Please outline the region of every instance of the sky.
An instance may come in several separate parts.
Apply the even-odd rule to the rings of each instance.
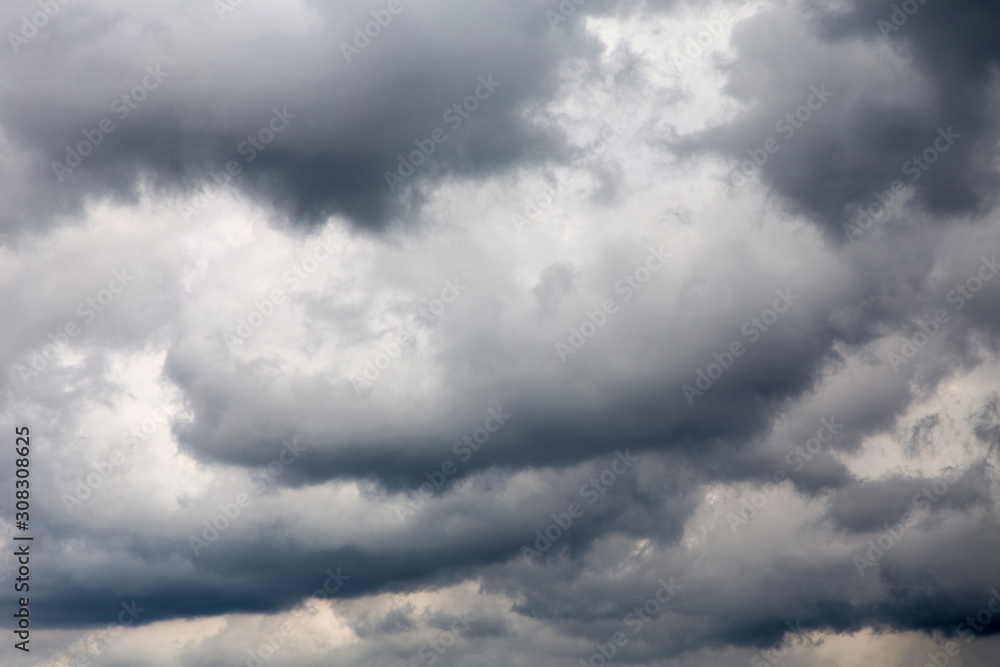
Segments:
[[[1000,263],[1000,76],[999,5],[955,0],[482,0],[473,4],[432,0],[10,0],[0,11],[0,405],[5,447],[0,469],[0,602],[5,620],[2,665],[205,667],[475,667],[676,666],[727,667],[995,666],[1000,650]],[[30,578],[19,569],[30,543]]]

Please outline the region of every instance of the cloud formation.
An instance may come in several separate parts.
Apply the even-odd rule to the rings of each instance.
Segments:
[[[93,664],[479,664],[777,664],[919,664],[937,653],[986,666],[997,647],[997,496],[1000,231],[995,213],[997,53],[988,6],[930,2],[491,2],[461,8],[440,2],[58,3],[13,3],[0,17],[9,34],[2,56],[0,308],[10,324],[0,338],[4,429],[27,424],[32,431],[32,651],[26,664],[59,664],[88,655]],[[8,493],[3,520],[5,552],[13,551],[15,501]],[[0,561],[8,607],[13,565]],[[14,488],[14,453],[2,483]]]

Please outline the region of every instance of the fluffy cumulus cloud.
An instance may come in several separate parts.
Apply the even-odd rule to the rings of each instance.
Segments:
[[[992,665],[1000,648],[998,457],[1000,450],[1000,251],[997,9],[974,2],[859,0],[419,2],[16,0],[0,11],[0,283],[3,455],[0,575],[5,618],[4,665],[252,665],[682,665],[729,666]]]

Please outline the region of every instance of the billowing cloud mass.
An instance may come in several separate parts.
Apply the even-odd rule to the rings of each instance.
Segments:
[[[678,665],[733,666],[994,665],[1000,650],[1000,477],[1000,286],[998,9],[987,4],[936,0],[548,1],[511,2],[206,0],[199,2],[16,0],[0,10],[0,296],[4,458],[0,569],[7,634],[2,664],[183,666]],[[31,432],[27,456],[14,445],[24,426]],[[30,536],[30,576],[18,558]]]

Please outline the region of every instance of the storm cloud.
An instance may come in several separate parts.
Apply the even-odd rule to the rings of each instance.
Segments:
[[[1000,231],[996,208],[998,126],[996,9],[972,2],[838,2],[437,2],[42,2],[13,2],[0,13],[7,48],[0,49],[0,289],[3,426],[30,428],[30,528],[19,526],[13,493],[3,494],[5,554],[31,533],[31,653],[6,644],[3,653],[27,664],[296,665],[599,665],[924,664],[940,653],[967,666],[989,665],[997,650],[997,500]],[[14,557],[0,560],[5,609],[19,609]],[[8,453],[2,483],[13,492],[19,455]]]

